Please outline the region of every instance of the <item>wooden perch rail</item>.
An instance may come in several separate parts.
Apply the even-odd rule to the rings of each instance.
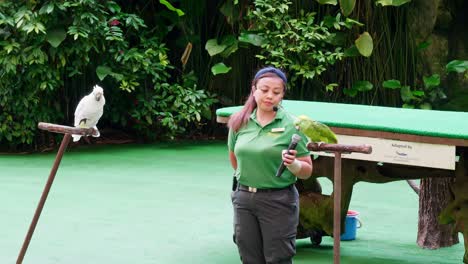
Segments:
[[[334,168],[333,191],[333,218],[334,258],[334,264],[340,264],[340,250],[341,228],[341,198],[342,186],[341,167],[342,153],[349,153],[356,152],[360,153],[369,154],[372,152],[372,147],[369,145],[355,145],[333,144],[321,144],[310,142],[307,146],[308,150],[313,151],[319,151],[334,152]]]
[[[73,127],[54,124],[49,123],[39,122],[38,124],[38,128],[44,130],[57,133],[68,134],[82,135],[83,136],[97,135],[97,131],[95,129],[91,128],[77,128]]]
[[[307,148],[311,151],[323,151],[332,152],[349,153],[356,152],[360,153],[369,154],[372,152],[372,147],[369,145],[356,145],[334,144],[320,144],[311,142],[307,144]]]
[[[51,132],[65,134],[63,138],[58,152],[52,168],[40,199],[32,220],[24,241],[16,262],[16,264],[22,264],[24,258],[29,245],[36,227],[42,211],[51,188],[56,174],[62,158],[67,147],[72,137],[72,134],[86,136],[97,135],[97,131],[92,128],[78,128],[54,124],[49,123],[39,122],[37,128]]]

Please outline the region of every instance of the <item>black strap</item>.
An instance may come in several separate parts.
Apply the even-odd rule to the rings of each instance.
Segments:
[[[236,191],[238,184],[237,178],[234,174],[232,184],[232,191]]]

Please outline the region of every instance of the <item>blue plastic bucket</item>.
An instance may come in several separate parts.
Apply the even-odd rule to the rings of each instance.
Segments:
[[[341,240],[347,241],[356,239],[356,232],[358,227],[359,229],[362,225],[358,218],[359,212],[351,210],[349,210],[346,217],[345,222],[345,231],[341,236]]]

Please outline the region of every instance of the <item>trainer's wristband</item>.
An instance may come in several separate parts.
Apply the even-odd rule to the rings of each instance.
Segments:
[[[294,175],[298,173],[301,170],[302,166],[302,162],[296,159],[295,158],[294,162],[289,165],[286,166],[290,172],[294,174]]]

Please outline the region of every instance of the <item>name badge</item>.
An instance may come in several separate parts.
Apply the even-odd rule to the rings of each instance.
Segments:
[[[280,133],[285,131],[285,128],[283,127],[281,128],[272,128],[271,132],[274,133]]]

